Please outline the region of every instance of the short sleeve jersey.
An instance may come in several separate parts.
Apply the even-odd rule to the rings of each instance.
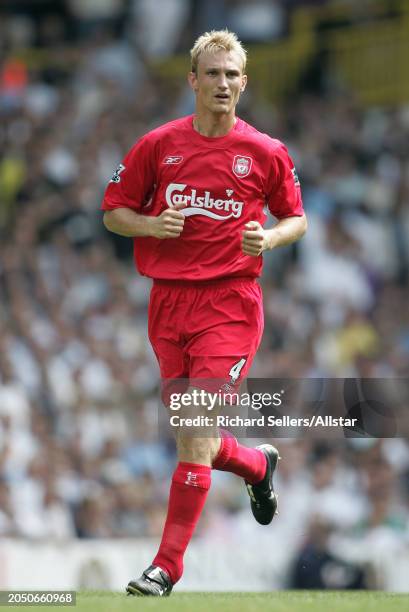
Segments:
[[[262,257],[246,256],[241,249],[242,233],[248,221],[258,221],[263,225],[266,219],[264,210],[266,206],[277,219],[303,215],[300,186],[294,165],[285,147],[281,142],[261,133],[239,118],[230,132],[222,137],[210,138],[199,134],[193,127],[193,115],[166,124],[148,133],[136,143],[116,170],[106,190],[102,206],[105,211],[126,207],[146,216],[158,216],[168,207],[184,204],[185,225],[179,238],[161,239],[150,237],[134,237],[134,253],[136,266],[141,274],[156,279],[172,279],[196,281],[240,277],[257,277],[261,273]]]

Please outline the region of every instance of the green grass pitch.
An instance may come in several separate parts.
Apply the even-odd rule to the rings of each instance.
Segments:
[[[121,593],[108,591],[79,591],[77,595],[77,606],[53,606],[17,607],[21,610],[32,611],[39,608],[56,611],[64,609],[76,612],[124,612],[132,610],[138,611],[203,612],[391,612],[407,612],[409,608],[409,594],[394,594],[379,592],[335,592],[313,591],[254,593],[176,593],[166,598],[143,598],[127,596]]]

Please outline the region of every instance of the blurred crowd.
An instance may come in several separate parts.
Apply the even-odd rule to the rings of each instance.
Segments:
[[[174,19],[173,44],[169,19],[166,33],[149,34],[150,2],[70,2],[64,3],[72,18],[75,45],[59,34],[64,21],[51,13],[39,20],[11,11],[3,25],[0,87],[0,536],[31,538],[82,538],[160,536],[165,514],[170,476],[175,465],[172,440],[158,437],[158,369],[145,332],[150,280],[138,277],[133,268],[130,241],[109,235],[102,226],[99,208],[104,189],[119,161],[139,136],[155,126],[193,111],[193,100],[183,82],[170,88],[148,68],[146,54],[159,56],[183,48],[183,36],[208,27],[205,12],[213,8],[222,25],[231,25],[249,42],[260,40],[256,34],[244,34],[238,21],[248,2],[160,2]],[[249,64],[250,86],[239,107],[240,117],[287,143],[300,175],[310,230],[300,243],[266,256],[263,280],[266,321],[264,339],[251,373],[255,377],[407,377],[409,364],[409,107],[362,109],[352,96],[328,88],[325,95],[302,91],[285,106],[273,106],[255,97]],[[351,555],[347,544],[331,546],[336,537],[395,543],[409,536],[409,444],[403,440],[354,440],[332,443],[283,440],[279,482],[281,513],[269,536],[282,566],[282,584],[304,586],[321,574],[307,575],[302,568],[342,554],[349,566],[322,581],[333,588],[363,584],[360,569],[365,559]],[[214,472],[214,485],[199,532],[210,538],[236,533],[248,537],[257,526],[250,521],[247,495],[239,479]],[[278,9],[271,19],[278,34],[281,2],[256,2],[257,6]],[[124,37],[123,8],[140,16]],[[28,64],[12,51],[31,48],[35,61]],[[249,29],[252,21],[242,16],[242,23]],[[195,6],[197,22],[187,12]],[[97,5],[107,13],[96,15]],[[226,19],[230,10],[236,21]],[[265,28],[273,26],[258,18]]]

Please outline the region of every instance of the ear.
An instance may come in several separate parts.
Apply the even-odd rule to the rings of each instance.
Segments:
[[[247,84],[247,75],[243,74],[245,75],[242,75],[241,92],[244,92],[245,89]]]
[[[197,92],[198,90],[198,83],[197,76],[195,72],[189,72],[187,76],[187,80],[188,80],[190,86],[194,92]]]

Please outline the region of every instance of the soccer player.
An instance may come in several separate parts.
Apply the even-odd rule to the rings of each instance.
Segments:
[[[189,379],[190,391],[201,388],[200,381],[222,380],[228,390],[237,388],[249,369],[261,339],[263,328],[262,294],[257,280],[262,268],[262,252],[295,242],[305,233],[306,225],[297,173],[284,145],[257,130],[236,116],[235,109],[247,82],[245,73],[246,53],[235,34],[226,30],[206,33],[199,37],[191,51],[191,71],[187,77],[196,99],[195,114],[172,121],[144,135],[128,153],[110,181],[103,201],[104,223],[108,230],[134,239],[135,262],[140,273],[153,279],[149,308],[149,337],[159,363],[162,380]],[[261,524],[270,524],[277,507],[272,480],[279,452],[269,443],[256,448],[243,447],[231,434],[220,432],[212,437],[196,437],[179,431],[177,437],[178,464],[172,478],[167,515],[160,547],[152,565],[126,587],[129,594],[161,596],[168,595],[183,573],[183,556],[200,517],[211,484],[211,469],[229,471],[245,480],[254,518]],[[263,229],[266,205],[278,221],[272,228]],[[169,390],[164,383],[164,401]]]

